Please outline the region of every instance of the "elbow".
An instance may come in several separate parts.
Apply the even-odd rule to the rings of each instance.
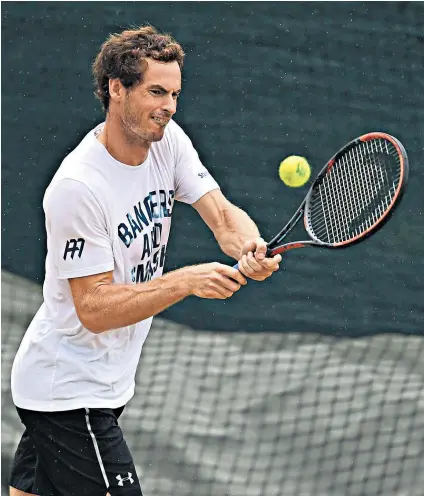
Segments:
[[[109,330],[109,329],[104,326],[103,320],[97,312],[96,312],[86,304],[82,303],[76,309],[77,315],[81,323],[85,329],[94,334],[99,334]]]
[[[80,319],[82,324],[86,330],[87,329],[90,332],[94,334],[100,334],[109,330],[109,329],[104,326],[100,325],[100,323],[95,319],[84,319],[84,321]]]
[[[87,281],[83,278],[79,279],[77,278],[70,281],[71,289],[75,311],[80,322],[85,329],[94,334],[98,334],[110,330],[112,327],[104,324],[109,323],[110,319],[109,317],[107,292],[103,289],[110,284],[104,278],[94,282]]]
[[[82,313],[84,312],[77,312],[79,320],[85,329],[94,334],[99,334],[108,330],[101,325],[101,321],[93,315]]]

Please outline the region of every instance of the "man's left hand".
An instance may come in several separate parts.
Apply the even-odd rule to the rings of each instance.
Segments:
[[[271,276],[273,272],[277,271],[282,258],[280,254],[268,258],[266,257],[267,245],[265,241],[261,238],[257,238],[255,239],[244,243],[242,250],[242,256],[238,263],[239,271],[247,277],[258,281],[262,281]]]

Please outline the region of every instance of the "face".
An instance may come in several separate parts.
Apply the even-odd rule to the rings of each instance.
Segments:
[[[146,59],[147,69],[144,73],[144,79],[142,83],[131,89],[125,89],[121,84],[120,96],[117,100],[122,127],[129,141],[135,145],[149,143],[161,140],[166,126],[176,111],[178,97],[181,90],[181,72],[177,62],[163,63],[150,59]]]

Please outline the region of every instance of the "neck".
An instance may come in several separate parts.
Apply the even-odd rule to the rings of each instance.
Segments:
[[[103,145],[111,156],[118,161],[130,166],[137,166],[144,162],[147,158],[151,143],[146,141],[140,143],[140,139],[135,140],[133,136],[130,136],[128,132],[124,130],[122,124],[114,117],[108,113],[106,119],[104,128],[97,138]]]

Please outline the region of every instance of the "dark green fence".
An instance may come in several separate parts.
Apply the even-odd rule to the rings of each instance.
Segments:
[[[290,154],[306,155],[316,171],[347,140],[368,131],[381,130],[397,135],[408,149],[411,165],[410,185],[402,206],[387,227],[368,242],[344,252],[292,253],[285,258],[282,271],[266,284],[251,284],[227,303],[189,299],[164,313],[168,318],[198,327],[252,330],[309,331],[344,335],[381,332],[419,333],[423,331],[422,276],[423,271],[424,185],[422,110],[424,106],[423,35],[424,4],[420,2],[256,2],[236,3],[214,2],[118,2],[19,2],[2,4],[2,177],[3,181],[2,268],[40,282],[43,278],[45,239],[41,203],[44,190],[62,158],[101,117],[100,107],[92,95],[90,64],[103,40],[111,32],[147,22],[173,34],[187,51],[183,93],[176,119],[193,139],[202,158],[231,200],[247,210],[258,223],[265,238],[273,234],[301,200],[306,191],[286,188],[276,177],[279,160]],[[220,253],[211,234],[190,207],[181,206],[175,210],[174,227],[168,252],[167,269],[208,260],[230,261]]]

